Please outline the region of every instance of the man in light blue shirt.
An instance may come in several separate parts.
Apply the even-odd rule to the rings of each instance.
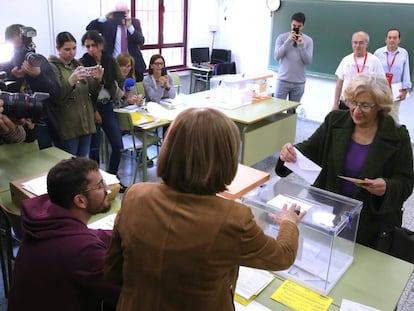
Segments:
[[[406,49],[398,46],[401,41],[400,32],[398,29],[393,28],[388,30],[385,40],[386,46],[379,48],[375,51],[374,55],[378,57],[382,64],[387,78],[390,85],[400,93],[398,94],[393,94],[394,98],[394,105],[390,114],[398,124],[399,122],[399,110],[400,102],[406,98],[408,89],[410,89],[412,85],[410,77],[409,57]]]

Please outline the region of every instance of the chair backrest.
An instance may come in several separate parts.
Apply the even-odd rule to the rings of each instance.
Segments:
[[[224,63],[219,63],[214,66],[214,73],[215,75],[228,74],[236,74],[236,66],[235,62],[222,62]]]
[[[179,74],[177,73],[179,72],[172,72],[170,73],[173,79],[173,85],[177,92],[178,95],[180,92],[181,83]]]
[[[3,283],[5,296],[7,299],[10,286],[11,278],[12,274],[14,257],[12,239],[13,241],[12,232],[12,224],[8,214],[5,207],[0,203],[0,257],[1,270],[3,277]]]
[[[141,81],[136,83],[138,93],[143,95],[145,98],[146,94],[145,96],[145,90],[143,84],[143,82]]]
[[[215,64],[227,62],[231,62],[231,50],[223,49],[213,49],[212,52],[211,56],[211,60],[210,62],[211,64]]]
[[[124,134],[122,137],[124,148],[123,150],[132,150],[130,149],[136,150],[142,148],[142,142],[135,136],[133,123],[132,122],[132,118],[130,113],[128,112],[123,112],[117,111],[116,114],[120,129]]]

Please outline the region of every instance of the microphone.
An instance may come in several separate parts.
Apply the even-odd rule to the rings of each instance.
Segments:
[[[132,78],[127,78],[124,83],[124,89],[126,92],[130,92],[131,90],[131,89],[135,87],[136,90],[136,81]]]

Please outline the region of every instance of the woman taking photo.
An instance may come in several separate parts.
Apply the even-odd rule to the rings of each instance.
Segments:
[[[99,81],[101,80],[103,72],[102,67],[97,67],[94,71],[89,74],[79,61],[75,59],[77,47],[76,40],[70,32],[60,32],[56,38],[56,47],[59,56],[50,56],[49,61],[58,81],[61,90],[59,98],[55,104],[56,113],[61,129],[62,139],[56,142],[56,146],[76,156],[86,157],[89,153],[92,134],[96,133],[96,129],[94,121],[94,109],[89,94],[99,91]]]
[[[167,72],[165,66],[165,61],[162,55],[156,54],[151,57],[149,66],[148,71],[148,75],[144,77],[143,81],[145,93],[146,100],[158,103],[163,99],[169,98],[172,99],[176,97],[176,91],[173,85],[173,79]]]
[[[397,226],[401,227],[402,221],[402,209],[403,203],[412,193],[414,181],[412,149],[409,134],[405,126],[396,125],[393,119],[388,114],[393,104],[390,88],[385,76],[372,73],[361,73],[352,79],[344,93],[346,102],[350,110],[336,110],[329,113],[326,117],[324,122],[309,139],[294,146],[307,157],[323,168],[315,181],[314,186],[353,198],[363,202],[356,241],[371,248],[377,248],[377,244],[382,242],[377,238],[382,235],[384,228]],[[276,166],[276,173],[281,176],[285,176],[291,172],[282,163],[287,162],[296,162],[296,153],[291,143],[286,143],[281,150],[279,160]],[[354,183],[343,179],[338,176],[343,176],[360,179]]]
[[[123,145],[121,133],[117,119],[114,110],[114,104],[118,99],[117,94],[124,83],[124,78],[121,73],[119,66],[114,58],[110,55],[103,51],[104,43],[103,37],[95,30],[90,30],[85,33],[82,38],[82,45],[88,50],[81,59],[83,65],[89,67],[99,65],[103,67],[104,71],[99,92],[94,94],[92,99],[96,103],[95,120],[97,127],[97,133],[92,137],[90,157],[99,163],[100,130],[101,126],[111,146],[111,153],[109,163],[107,169],[109,173],[117,175],[121,157],[121,149],[123,149]]]

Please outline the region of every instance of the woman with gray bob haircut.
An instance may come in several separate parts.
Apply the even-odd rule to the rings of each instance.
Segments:
[[[363,208],[360,215],[356,241],[366,246],[383,251],[380,247],[381,241],[385,228],[402,225],[402,208],[404,201],[412,194],[414,180],[412,148],[409,133],[405,126],[395,124],[392,117],[388,115],[393,104],[390,88],[385,76],[372,73],[361,73],[353,78],[345,90],[345,99],[349,110],[335,110],[330,112],[320,126],[310,138],[295,145],[305,156],[323,168],[313,186],[353,198],[363,202]],[[275,171],[280,176],[286,176],[291,172],[284,166],[284,162],[296,162],[296,152],[291,143],[287,143],[282,147]],[[344,179],[339,176],[351,177],[351,181]]]

